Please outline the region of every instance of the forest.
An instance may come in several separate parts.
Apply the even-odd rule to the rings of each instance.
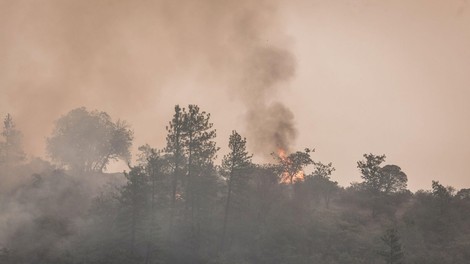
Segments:
[[[234,130],[231,135],[217,135],[211,116],[196,105],[176,106],[166,128],[166,146],[133,146],[134,135],[131,126],[125,121],[112,119],[106,112],[78,107],[58,118],[50,135],[45,139],[47,156],[42,158],[27,156],[22,147],[22,135],[10,113],[4,116],[0,145],[0,263],[69,264],[200,263],[225,264],[392,263],[467,263],[470,258],[470,188],[458,190],[437,181],[429,181],[429,189],[412,192],[407,189],[408,176],[397,164],[389,164],[382,153],[366,153],[356,164],[362,180],[343,187],[336,182],[334,163],[317,161],[313,147],[298,150],[286,149],[279,143],[268,162],[261,164],[254,163],[245,137]],[[124,161],[128,168],[121,173],[107,173],[106,168],[116,160]],[[221,153],[216,142],[218,136],[229,138],[228,153]]]

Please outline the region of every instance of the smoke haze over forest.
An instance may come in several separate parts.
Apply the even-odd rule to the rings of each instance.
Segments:
[[[158,146],[165,145],[165,126],[170,118],[174,104],[197,104],[210,113],[218,134],[218,145],[225,147],[231,130],[235,128],[247,136],[248,146],[258,159],[265,158],[277,147],[296,149],[307,146],[317,148],[313,158],[335,163],[337,179],[343,186],[360,179],[355,165],[363,153],[385,153],[391,163],[399,164],[409,176],[409,188],[415,190],[428,187],[432,178],[456,187],[470,186],[466,164],[470,157],[470,76],[470,10],[465,0],[437,1],[377,1],[361,0],[339,1],[209,1],[58,1],[20,1],[0,0],[0,114],[12,113],[18,128],[23,132],[25,150],[28,154],[45,156],[45,140],[50,134],[56,120],[70,110],[81,106],[105,111],[130,123],[135,135],[134,149],[145,143]]]
[[[470,259],[470,179],[466,164],[470,159],[470,8],[466,0],[47,0],[0,0],[0,264],[209,264],[348,264],[363,263],[386,264],[468,264]]]

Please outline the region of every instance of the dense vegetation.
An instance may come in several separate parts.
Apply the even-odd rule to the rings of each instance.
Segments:
[[[36,158],[27,159],[21,147],[21,132],[17,130],[10,114],[5,117],[0,148],[0,263],[101,263],[234,263],[267,263],[468,263],[470,256],[470,189],[456,190],[433,180],[429,190],[413,193],[407,190],[407,176],[398,165],[387,164],[385,155],[365,154],[363,160],[356,162],[363,181],[343,188],[334,182],[334,164],[315,161],[312,150],[273,153],[272,164],[254,164],[246,146],[247,140],[234,130],[229,139],[229,150],[217,165],[216,132],[208,114],[193,104],[186,108],[177,107],[167,129],[167,145],[158,149],[147,145],[139,147],[138,161],[132,163],[129,156],[133,135],[125,121],[113,122],[107,113],[78,108],[59,118],[53,133],[47,140],[47,149],[51,162]],[[122,159],[129,163],[128,172],[113,174],[103,173],[110,160]],[[312,173],[304,175],[302,170],[307,166],[313,167]]]

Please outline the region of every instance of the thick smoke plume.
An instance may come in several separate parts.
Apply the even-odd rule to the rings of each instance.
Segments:
[[[295,125],[293,121],[294,117],[291,111],[282,104],[278,102],[276,102],[269,105],[263,105],[250,109],[247,115],[248,131],[250,136],[254,139],[255,145],[255,149],[262,152],[264,154],[275,152],[280,149],[288,151],[290,148],[292,140],[296,135]]]
[[[151,120],[170,116],[173,103],[185,104],[184,100],[191,97],[182,93],[178,95],[180,101],[168,99],[164,91],[189,84],[190,88],[207,97],[223,86],[247,108],[247,131],[250,142],[257,142],[253,150],[264,153],[272,152],[277,145],[287,149],[294,136],[292,114],[279,103],[271,103],[278,88],[294,74],[295,60],[287,48],[287,39],[282,31],[279,12],[281,2],[270,0],[253,1],[249,0],[228,1],[192,0],[173,1],[165,0],[143,1],[118,0],[108,1],[69,1],[48,0],[44,1],[4,1],[0,2],[0,77],[0,113],[12,113],[19,127],[23,131],[27,152],[43,155],[45,137],[51,132],[54,120],[71,109],[81,106],[106,111],[112,115],[128,120],[134,127],[137,139],[154,143],[155,132],[145,128]],[[207,104],[211,104],[212,98],[207,98]]]
[[[295,62],[292,54],[286,50],[275,47],[265,47],[257,49],[255,54],[247,60],[247,67],[250,71],[246,73],[247,83],[242,85],[250,88],[245,91],[245,102],[248,108],[246,120],[247,120],[247,131],[250,138],[254,143],[255,151],[267,155],[280,149],[288,151],[295,136],[296,132],[293,113],[284,105],[280,102],[272,102],[271,98],[273,98],[279,85],[281,85],[293,75],[295,70]]]

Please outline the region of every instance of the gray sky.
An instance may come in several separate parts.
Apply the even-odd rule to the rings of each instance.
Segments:
[[[315,146],[314,159],[334,163],[337,170],[333,176],[342,186],[361,179],[355,165],[364,153],[387,154],[387,162],[401,166],[408,176],[410,190],[429,189],[433,179],[457,188],[470,187],[470,177],[465,169],[470,157],[470,58],[470,12],[465,0],[368,1],[364,0],[330,1],[323,0],[267,1],[164,1],[68,1],[50,0],[44,1],[0,0],[0,114],[11,112],[25,135],[25,147],[30,154],[44,155],[44,139],[51,131],[54,120],[71,109],[80,106],[107,111],[114,117],[128,120],[134,128],[137,146],[147,142],[157,147],[164,146],[165,128],[175,104],[196,103],[209,112],[218,131],[218,142],[224,152],[230,130],[235,129],[248,135],[248,143],[259,158],[263,157],[262,149],[249,141],[255,137],[246,116],[251,110],[265,111],[272,102],[279,102],[293,114],[298,136],[289,143],[292,150]],[[270,126],[258,120],[259,129]]]

